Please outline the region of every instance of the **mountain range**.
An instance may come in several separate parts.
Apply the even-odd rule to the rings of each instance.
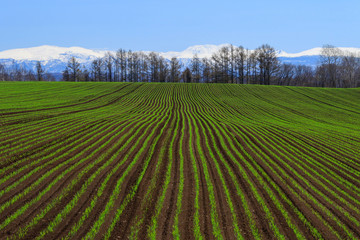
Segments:
[[[97,58],[102,57],[108,52],[115,54],[115,51],[95,50],[87,49],[80,47],[62,47],[45,45],[43,46],[27,48],[6,50],[0,52],[0,63],[7,65],[14,64],[30,69],[35,69],[37,60],[41,62],[47,72],[52,73],[61,73],[65,68],[69,59],[73,56],[82,64],[89,67],[92,61]],[[211,57],[212,54],[218,51],[222,47],[230,45],[228,44],[222,44],[220,45],[197,45],[189,47],[183,51],[179,52],[160,52],[159,54],[165,58],[170,59],[173,57],[177,57],[186,64],[196,53],[200,58],[207,57]],[[297,65],[302,64],[312,66],[316,66],[319,60],[321,49],[319,47],[296,53],[288,53],[284,51],[278,51],[278,57],[281,62],[290,63]],[[360,48],[338,48],[345,52],[351,52],[360,55]]]

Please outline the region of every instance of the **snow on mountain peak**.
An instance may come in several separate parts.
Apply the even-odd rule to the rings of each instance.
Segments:
[[[0,59],[28,60],[41,61],[47,61],[57,59],[62,61],[66,61],[72,56],[77,56],[81,58],[89,59],[89,57],[94,58],[99,57],[103,57],[106,51],[98,51],[87,49],[80,47],[71,47],[67,48],[54,46],[45,45],[43,46],[8,50],[0,52]]]
[[[278,55],[278,57],[294,58],[308,56],[317,56],[321,55],[322,48],[320,47],[316,47],[318,48],[313,48],[308,50],[297,53],[288,53],[284,51],[280,51]],[[351,48],[339,47],[338,49],[342,51],[345,55],[349,53],[358,54],[360,54],[360,48]]]
[[[215,45],[207,44],[205,45],[199,45],[191,46],[184,50],[185,51],[177,52],[166,52],[159,54],[165,58],[170,59],[173,57],[182,58],[192,58],[196,53],[199,58],[211,57],[212,54],[216,52],[223,47],[228,46],[231,44],[227,44]]]
[[[8,50],[0,52],[0,63],[7,65],[11,65],[14,60],[16,64],[35,70],[36,66],[36,61],[41,61],[41,62],[47,71],[57,73],[62,72],[65,68],[69,59],[74,56],[79,62],[87,67],[90,67],[92,61],[97,58],[105,56],[108,51],[87,49],[80,47],[61,47],[45,45],[43,46]],[[160,55],[167,59],[174,57],[178,58],[187,63],[196,54],[199,58],[210,57],[223,47],[229,46],[230,44],[213,45],[208,44],[206,45],[197,45],[189,47],[183,51],[177,52],[159,52]],[[322,49],[318,47],[297,53],[288,53],[284,51],[277,51],[277,55],[281,61],[289,63],[316,66],[318,59]],[[349,52],[354,53],[360,56],[360,48],[339,48],[345,55]],[[112,50],[111,53],[116,54]],[[251,53],[254,50],[250,50]]]
[[[31,61],[46,61],[53,60],[68,61],[69,58],[73,56],[77,58],[79,62],[87,62],[96,58],[104,56],[107,51],[86,49],[81,47],[68,47],[70,48],[62,47],[45,45],[43,46],[8,50],[0,52],[0,59],[28,60]],[[159,53],[162,57],[169,59],[173,57],[182,58],[192,58],[196,53],[199,58],[209,57],[223,47],[229,46],[230,44],[215,45],[207,44],[205,45],[197,45],[189,47],[183,51],[179,52],[172,51]],[[288,53],[284,51],[278,51],[278,57],[293,58],[308,56],[317,56],[321,54],[321,48],[319,47],[296,53]],[[360,54],[360,48],[338,48],[345,52],[351,52],[356,54]]]

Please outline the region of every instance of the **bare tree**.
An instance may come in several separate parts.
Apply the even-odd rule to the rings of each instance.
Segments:
[[[218,52],[212,55],[213,65],[215,77],[216,78],[215,82],[218,82],[227,83],[231,80],[229,76],[230,76],[230,52],[229,47],[222,47]]]
[[[197,54],[195,54],[192,59],[190,64],[190,68],[192,76],[192,81],[197,83],[200,82],[201,78],[201,61]]]
[[[150,81],[153,82],[158,82],[159,80],[159,59],[160,57],[158,53],[152,52],[149,55],[149,69]]]
[[[36,65],[37,81],[42,81],[43,79],[43,77],[44,69],[43,69],[40,61],[38,61],[37,60]]]
[[[25,76],[27,73],[27,71],[23,65],[19,65],[14,62],[13,63],[12,68],[10,74],[10,76],[12,81],[24,81],[26,80]]]
[[[234,68],[237,73],[237,78],[236,82],[242,84],[246,83],[245,82],[245,63],[247,59],[247,55],[245,49],[241,46],[237,48],[236,47],[235,51],[233,63],[234,64]]]
[[[208,83],[212,82],[212,64],[210,60],[206,58],[203,58],[202,61],[202,76],[203,82]]]
[[[104,63],[102,58],[98,58],[98,59],[93,60],[91,66],[92,77],[94,81],[103,81],[103,69]]]
[[[167,60],[161,56],[159,58],[159,81],[162,82],[166,82],[168,78],[169,74],[169,65]]]
[[[128,69],[129,67],[128,74],[128,80],[131,82],[138,82],[140,78],[140,72],[141,68],[140,63],[140,54],[136,52],[129,51],[128,54]]]
[[[170,82],[180,82],[181,74],[181,69],[182,65],[181,64],[177,58],[173,57],[170,61],[170,71],[169,78]]]
[[[116,67],[118,70],[116,71],[119,76],[118,77],[119,79],[117,80],[124,82],[125,82],[128,80],[126,79],[127,75],[127,54],[125,50],[121,49],[119,49],[116,54]]]
[[[24,77],[25,79],[25,81],[35,81],[37,80],[33,71],[31,70],[27,70],[27,71]]]
[[[275,49],[267,44],[265,44],[256,49],[258,52],[257,60],[258,62],[260,71],[259,72],[260,80],[260,84],[270,85],[271,79],[274,74],[279,70],[279,61],[278,61]]]
[[[139,74],[139,81],[144,82],[148,82],[149,80],[149,62],[148,57],[145,53],[141,52],[139,54],[138,52],[139,64],[139,68],[138,66]]]
[[[0,64],[0,81],[8,81],[9,79],[9,75],[5,66],[6,65]]]
[[[192,77],[191,72],[189,68],[186,68],[183,73],[183,82],[186,83],[191,83],[192,81]]]
[[[324,83],[326,87],[341,87],[341,85],[339,75],[339,67],[342,53],[341,50],[336,47],[332,45],[324,45],[321,51],[320,61],[322,66],[323,66],[324,76]]]
[[[104,62],[106,67],[107,72],[106,73],[106,81],[111,82],[113,81],[112,72],[114,59],[113,55],[109,52],[107,52],[104,58]]]
[[[131,82],[135,82],[136,70],[136,64],[137,58],[136,53],[133,53],[130,49],[127,54],[128,70],[128,81]]]
[[[357,75],[356,74],[358,71],[360,67],[360,58],[356,57],[356,55],[352,53],[345,53],[341,60],[340,73],[340,77],[342,81],[343,82],[342,87],[356,87],[356,80],[359,80]]]
[[[63,75],[63,81],[70,81],[70,74],[67,66],[63,72],[62,77]]]
[[[247,82],[252,84],[256,84],[260,82],[258,82],[257,65],[258,51],[255,50],[254,52],[250,53],[249,58],[248,56],[247,69]]]
[[[238,76],[236,66],[237,68],[237,61],[236,63],[237,57],[237,53],[239,50],[239,48],[235,47],[232,45],[230,45],[229,48],[229,58],[230,68],[229,66],[230,83],[234,83],[233,84],[238,82]]]
[[[75,81],[75,82],[79,81],[79,76],[81,71],[80,67],[80,63],[77,61],[75,57],[72,57],[69,61],[67,66],[69,70],[70,77],[70,81]]]
[[[88,82],[91,81],[90,76],[90,72],[85,68],[83,72],[82,71],[83,75],[83,81],[84,81]]]
[[[45,72],[43,77],[45,81],[56,81],[56,80],[53,74],[52,74],[48,72]]]
[[[316,82],[316,78],[314,76],[314,71],[312,67],[310,66],[303,65],[299,65],[295,67],[294,68],[294,72],[293,81],[286,85],[301,86],[316,86],[319,84]]]
[[[280,67],[278,74],[278,80],[277,85],[290,85],[292,80],[295,75],[295,66],[291,64],[289,64],[283,63],[285,64],[281,64]]]

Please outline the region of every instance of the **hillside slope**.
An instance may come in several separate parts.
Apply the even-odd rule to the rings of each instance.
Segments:
[[[360,239],[360,89],[338,89],[219,84],[111,83],[36,82],[0,82],[0,239],[125,239],[129,238],[156,239]]]

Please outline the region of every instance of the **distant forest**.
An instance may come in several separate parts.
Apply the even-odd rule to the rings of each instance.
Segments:
[[[316,68],[304,65],[296,65],[280,62],[277,57],[276,50],[272,47],[266,44],[254,50],[249,50],[242,47],[228,46],[222,48],[209,58],[200,58],[196,55],[184,66],[181,59],[173,58],[169,60],[154,52],[149,53],[128,51],[121,49],[117,51],[115,55],[108,53],[102,58],[93,60],[90,68],[83,67],[74,56],[69,61],[66,68],[62,73],[62,81],[73,81],[77,82],[86,81],[113,82],[173,82],[196,83],[222,83],[247,84],[325,87],[347,88],[352,87],[360,87],[360,57],[350,52],[343,52],[334,46],[326,45],[322,48],[319,64]],[[5,81],[55,81],[55,76],[46,72],[41,63],[37,61],[36,72],[13,66],[5,66],[0,64],[0,80]]]

